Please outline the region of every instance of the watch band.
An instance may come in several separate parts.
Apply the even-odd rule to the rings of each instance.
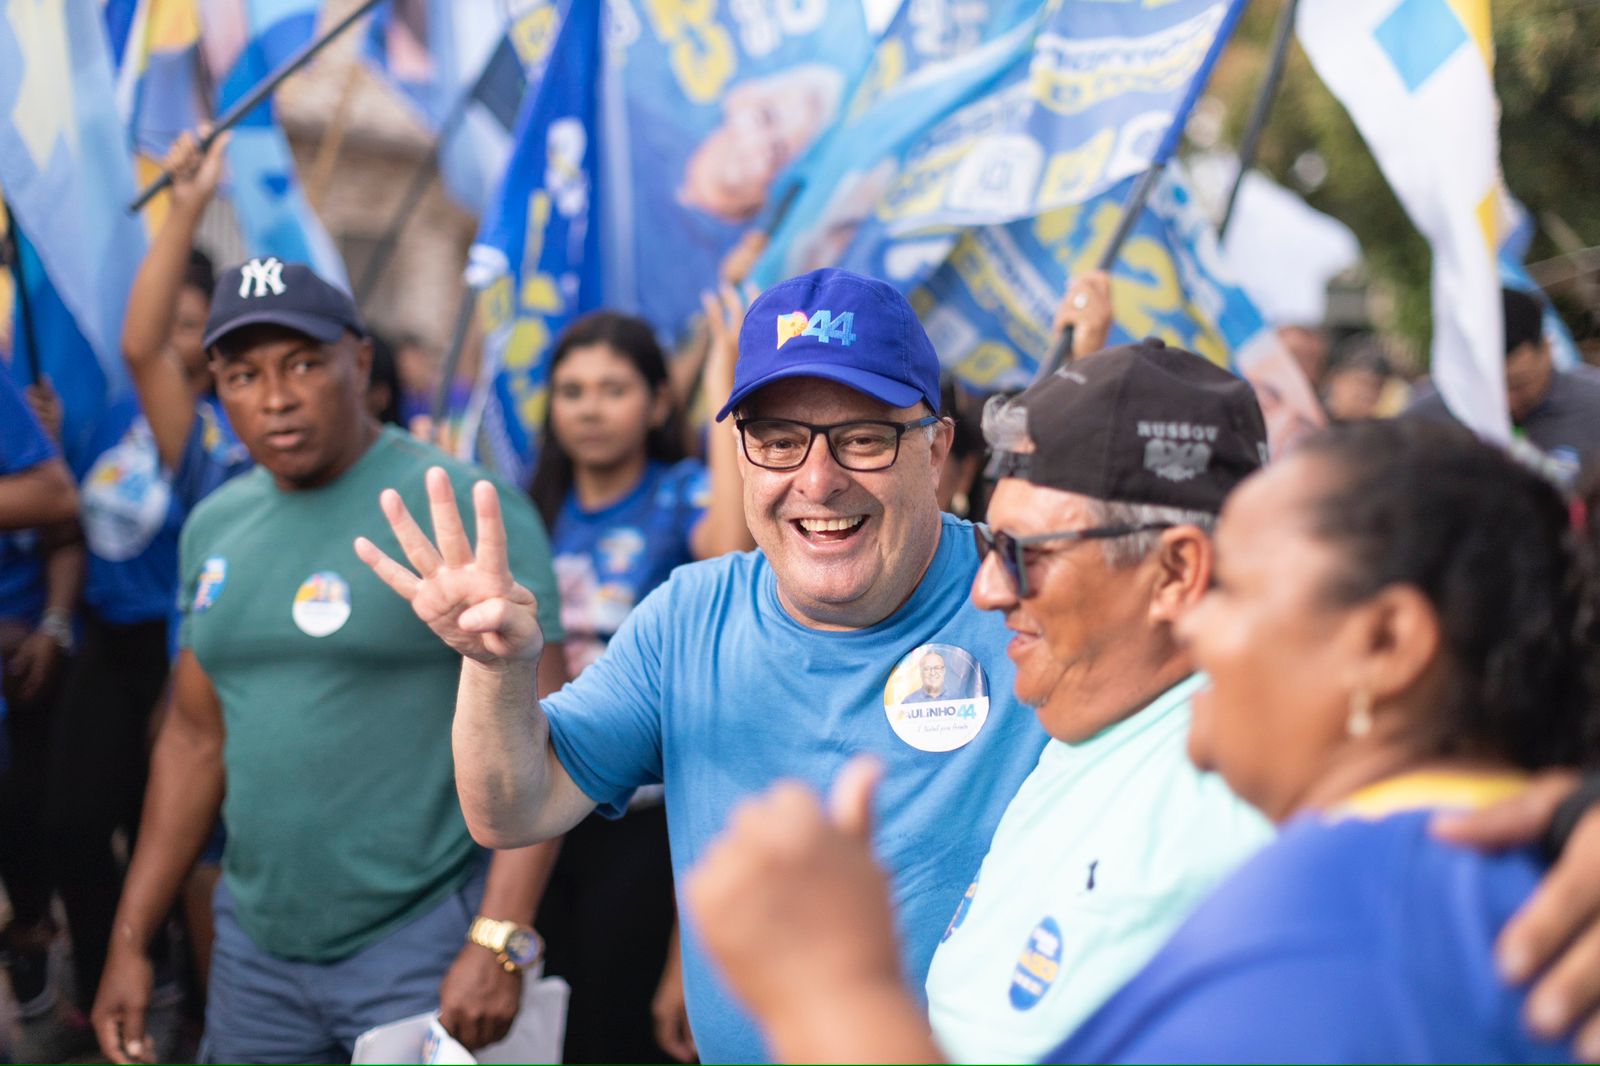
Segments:
[[[510,973],[521,973],[534,963],[542,952],[537,935],[533,930],[511,921],[492,919],[481,915],[475,917],[469,928],[467,940],[492,952],[503,968]]]

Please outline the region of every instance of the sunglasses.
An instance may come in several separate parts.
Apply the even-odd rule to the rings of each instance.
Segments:
[[[1020,599],[1027,599],[1036,589],[1029,588],[1025,554],[1029,548],[1039,544],[1057,541],[1084,541],[1110,539],[1150,531],[1172,528],[1172,523],[1156,522],[1152,523],[1113,525],[1077,530],[1014,537],[1006,533],[995,531],[985,524],[974,523],[972,527],[980,566],[992,550],[996,553],[1003,569]]]

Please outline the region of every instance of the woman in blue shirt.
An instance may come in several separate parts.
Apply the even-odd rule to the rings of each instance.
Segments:
[[[530,491],[551,535],[562,606],[568,673],[574,677],[598,658],[630,610],[682,563],[754,547],[745,525],[732,429],[709,434],[707,462],[684,457],[663,353],[646,321],[602,310],[576,320],[559,339],[551,358],[549,403],[540,454]],[[637,795],[626,817],[614,822],[594,814],[566,835],[536,923],[546,942],[547,968],[572,984],[564,1061],[661,1061],[666,1050],[682,1056],[691,1050],[668,1018],[653,1042],[651,1012],[658,977],[676,961],[672,886],[664,807],[658,790]],[[732,390],[735,327],[742,309],[731,289],[706,303],[712,340],[702,384],[715,409]]]
[[[1521,790],[1532,771],[1593,760],[1600,712],[1596,699],[1595,588],[1585,586],[1569,510],[1552,484],[1463,430],[1402,421],[1362,424],[1321,436],[1242,486],[1226,505],[1216,536],[1215,584],[1181,627],[1212,688],[1195,701],[1189,753],[1282,827],[1277,840],[1219,888],[1143,971],[1056,1051],[1064,1061],[1560,1061],[1574,1057],[1569,1043],[1529,1031],[1522,1007],[1526,992],[1505,983],[1494,967],[1494,937],[1537,886],[1544,863],[1531,849],[1488,855],[1440,841],[1427,828],[1437,810],[1479,807]]]

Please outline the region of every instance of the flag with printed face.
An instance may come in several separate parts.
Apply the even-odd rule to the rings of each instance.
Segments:
[[[1505,389],[1498,251],[1511,223],[1503,209],[1489,0],[1303,0],[1297,16],[1297,36],[1317,73],[1347,109],[1410,218],[1432,246],[1433,339],[1431,373],[1445,403],[1459,419],[1487,438],[1504,442],[1511,436]]]
[[[755,276],[763,284],[828,264],[888,279],[908,290],[929,276],[950,254],[962,228],[1007,224],[1089,201],[1169,153],[1173,138],[1243,6],[1238,0],[1175,0],[1161,5],[1103,4],[1065,1],[1031,8],[997,4],[988,25],[942,59],[930,54],[911,62],[915,5],[907,5],[891,26],[836,130],[790,176],[798,191]]]
[[[835,122],[845,97],[865,69],[873,46],[861,4],[806,0],[751,0],[731,4],[623,3],[607,5],[605,87],[598,139],[608,179],[603,202],[603,245],[607,304],[639,313],[668,338],[676,338],[700,308],[700,293],[715,285],[721,260],[745,232],[768,221],[781,175]]]
[[[577,312],[602,305],[641,315],[669,340],[683,333],[704,291],[715,286],[720,261],[746,231],[760,223],[779,176],[834,119],[843,96],[864,69],[871,44],[860,5],[758,1],[719,8],[709,5],[571,5],[538,90],[525,97],[514,150],[502,184],[484,217],[471,269],[487,337],[485,371],[467,422],[469,440],[481,422],[497,466],[517,476],[532,462],[545,405],[546,348]]]
[[[468,211],[482,215],[509,158],[518,111],[528,86],[539,84],[568,0],[524,0],[508,12],[503,5],[453,3],[449,0],[396,0],[375,10],[363,52],[368,63],[405,98],[436,139],[439,167],[445,190]]]
[[[15,0],[0,7],[0,184],[16,224],[38,258],[24,257],[24,276],[30,290],[48,282],[95,355],[106,391],[126,382],[120,351],[121,325],[128,292],[146,245],[141,225],[123,210],[135,192],[133,173],[114,104],[113,66],[100,4],[92,0]],[[37,263],[45,277],[27,278],[29,263]]]

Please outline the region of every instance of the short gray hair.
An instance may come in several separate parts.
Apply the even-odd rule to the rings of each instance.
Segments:
[[[1209,536],[1214,528],[1216,516],[1209,512],[1149,504],[1105,501],[1090,499],[1089,520],[1095,526],[1163,524],[1174,526],[1185,525],[1197,527]],[[1125,536],[1102,539],[1100,546],[1107,565],[1114,569],[1137,565],[1155,551],[1160,543],[1163,530],[1153,529]]]

